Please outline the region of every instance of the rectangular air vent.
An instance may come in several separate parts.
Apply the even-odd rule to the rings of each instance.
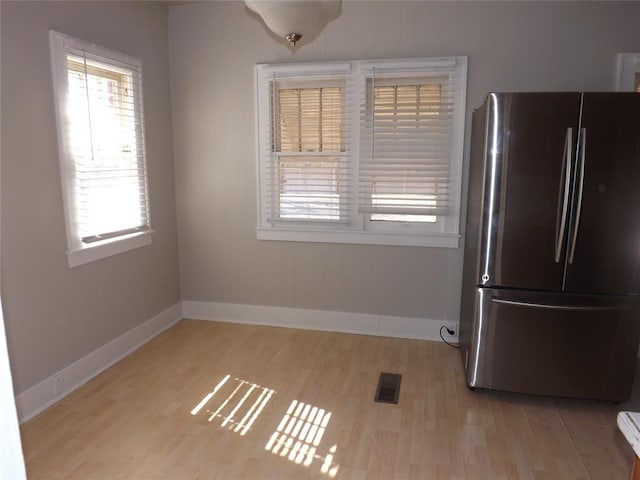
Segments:
[[[383,371],[380,375],[374,399],[377,402],[397,404],[398,403],[401,378],[401,374],[385,373]]]

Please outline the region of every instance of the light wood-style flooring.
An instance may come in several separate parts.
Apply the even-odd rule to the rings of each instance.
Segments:
[[[631,406],[466,389],[458,350],[433,342],[187,320],[183,320],[22,427],[23,444],[29,478],[118,479],[330,479],[557,479],[628,480],[634,453],[616,428],[616,413]],[[372,402],[380,371],[403,374],[398,405]]]

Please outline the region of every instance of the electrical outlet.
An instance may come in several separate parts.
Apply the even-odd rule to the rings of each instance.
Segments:
[[[63,389],[63,385],[64,375],[62,372],[57,372],[53,377],[53,395],[57,395],[61,393]]]
[[[449,333],[446,329],[443,329],[442,333],[445,338],[456,339],[457,339],[458,335],[458,323],[456,322],[444,322],[444,326],[448,329],[453,331],[454,332],[451,336]]]

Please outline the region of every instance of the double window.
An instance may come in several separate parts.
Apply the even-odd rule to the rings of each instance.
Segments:
[[[53,81],[56,100],[58,135],[66,225],[69,266],[75,266],[150,243],[150,220],[148,200],[142,105],[142,65],[141,60],[52,31],[50,35]]]
[[[262,239],[457,247],[460,203],[460,186],[465,113],[466,57],[447,58],[256,66],[259,166],[259,214],[258,237]]]

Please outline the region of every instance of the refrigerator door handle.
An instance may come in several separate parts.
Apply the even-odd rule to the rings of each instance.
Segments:
[[[607,306],[585,306],[561,305],[510,300],[497,297],[491,298],[491,303],[514,306],[523,307],[543,309],[548,309],[570,311],[607,311],[628,310],[631,308],[627,305]]]
[[[585,170],[586,148],[586,136],[587,132],[586,128],[582,128],[581,132],[580,147],[580,157],[579,176],[579,183],[577,189],[577,193],[576,214],[573,228],[569,258],[569,264],[572,264],[574,259],[576,245],[580,219],[581,213],[583,193]]]
[[[572,128],[568,126],[566,134],[563,156],[562,174],[564,174],[564,182],[561,182],[560,187],[558,203],[558,209],[556,225],[556,237],[555,254],[554,259],[555,263],[560,263],[560,260],[566,227],[567,215],[568,210],[571,175],[571,154],[573,150],[572,146],[573,132]]]

